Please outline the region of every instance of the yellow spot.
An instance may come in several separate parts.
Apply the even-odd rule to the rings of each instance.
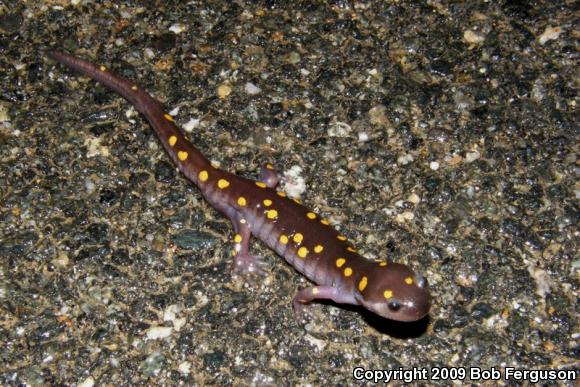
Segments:
[[[236,256],[238,252],[236,252],[238,251],[234,249],[231,251],[231,255],[234,256]]]
[[[318,293],[320,292],[318,287],[313,287],[311,293],[312,291],[313,296],[314,295],[320,294]]]
[[[278,191],[277,194],[278,196],[282,197],[286,197],[286,193],[282,191]]]
[[[295,203],[300,204],[301,204],[301,201],[298,199],[294,198],[292,199]]]
[[[240,234],[236,234],[234,238],[234,242],[236,243],[240,243],[242,240],[242,236]]]
[[[104,65],[100,65],[99,68],[99,70],[103,72],[107,70],[107,69]]]
[[[368,278],[365,276],[363,276],[359,282],[358,287],[359,291],[362,292],[366,287],[368,283]]]
[[[406,277],[404,280],[404,282],[408,285],[414,284],[413,283],[413,279],[410,277]]]
[[[393,292],[390,290],[385,290],[383,294],[383,295],[385,299],[389,299],[393,297]]]
[[[167,113],[166,114],[165,112],[164,117],[167,121],[174,122],[174,120],[172,116]]]
[[[240,206],[246,206],[247,202],[247,200],[243,197],[239,197],[237,200],[237,204]]]
[[[305,258],[309,252],[307,248],[303,246],[299,248],[297,253],[300,258]]]
[[[380,266],[382,267],[387,266],[387,262],[383,261],[384,262],[380,262],[379,265]]]
[[[241,220],[240,218],[240,222],[239,220],[240,224],[246,224],[246,220],[242,218]]]
[[[208,180],[209,176],[208,172],[204,170],[203,170],[198,173],[198,177],[201,182],[204,182]]]
[[[289,240],[287,236],[285,234],[281,234],[279,238],[279,241],[283,244],[287,244]]]
[[[271,205],[272,205],[272,201],[269,199],[264,199],[263,202],[263,204],[267,207]]]
[[[169,145],[173,147],[176,143],[177,141],[177,137],[173,135],[169,137],[168,141]]]
[[[132,85],[131,89],[134,91],[138,90],[138,86],[136,85]]]
[[[272,170],[274,169],[273,165],[269,163],[268,162],[265,166],[267,169]]]
[[[273,209],[266,211],[266,215],[268,219],[276,219],[278,215],[277,211]]]
[[[179,160],[184,161],[188,158],[188,153],[185,151],[179,151],[177,154]]]
[[[306,215],[309,219],[314,220],[312,219],[316,219],[316,214],[312,212],[308,212]]]
[[[231,184],[225,179],[219,179],[217,184],[220,189],[224,189],[228,187]]]
[[[345,241],[347,238],[343,235],[338,235],[337,238],[338,239],[342,241]]]
[[[261,188],[265,188],[267,187],[265,183],[261,182],[255,182],[256,186],[260,187]]]
[[[336,261],[336,265],[339,269],[340,268],[346,263],[346,259],[344,258],[338,258]]]
[[[357,250],[350,246],[346,249],[350,252],[356,252]]]
[[[323,249],[324,249],[322,245],[316,245],[313,250],[314,250],[315,253],[319,253],[323,251]]]
[[[329,225],[330,223],[329,221],[325,219],[321,219],[320,222],[321,224],[325,225]]]
[[[296,233],[293,237],[293,241],[296,243],[301,243],[303,240],[303,235],[300,233]]]
[[[353,272],[352,268],[348,267],[344,269],[344,276],[347,277],[351,276]]]

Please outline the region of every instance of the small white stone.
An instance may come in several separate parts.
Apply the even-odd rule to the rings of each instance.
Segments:
[[[303,169],[299,166],[292,166],[288,171],[284,172],[285,179],[284,186],[284,191],[292,198],[298,198],[301,194],[305,192],[306,188],[305,180],[303,176],[301,176]]]
[[[78,387],[93,387],[95,383],[94,377],[90,376],[78,383]]]
[[[368,133],[364,132],[359,132],[358,135],[358,141],[361,142],[365,142],[369,140],[369,136]]]
[[[191,118],[190,120],[183,125],[183,129],[187,132],[191,132],[198,127],[200,123],[200,119],[196,118]]]
[[[485,40],[485,35],[478,31],[474,31],[470,29],[464,32],[463,38],[467,43],[474,44],[479,44],[484,42]]]
[[[561,27],[554,27],[548,26],[544,31],[539,37],[538,40],[541,45],[545,44],[547,41],[554,40],[558,39],[560,34],[562,33],[562,31]]]
[[[176,34],[179,34],[185,31],[186,31],[187,27],[184,24],[180,23],[175,23],[169,27],[169,31],[170,31]]]
[[[411,154],[407,154],[399,157],[398,156],[397,163],[401,165],[406,165],[414,161],[414,156]]]
[[[245,84],[244,88],[245,92],[249,95],[256,95],[260,93],[261,91],[261,89],[252,83],[249,82]]]
[[[348,137],[352,131],[352,129],[350,125],[344,122],[334,121],[329,124],[329,129],[328,127],[327,134],[331,137]]]
[[[421,200],[420,196],[415,193],[411,193],[407,199],[407,201],[414,204],[418,204]]]
[[[465,157],[465,161],[466,163],[470,163],[480,158],[480,154],[479,151],[475,150],[476,151],[467,152]]]
[[[190,373],[191,367],[191,363],[187,361],[184,361],[179,364],[178,369],[181,374],[187,375]]]
[[[410,212],[411,211],[408,211],[401,213],[396,216],[396,221],[400,223],[404,223],[402,222],[413,220],[415,216],[414,213]]]
[[[153,327],[149,328],[146,332],[147,338],[151,340],[162,339],[166,338],[170,336],[174,328],[170,327],[166,327],[158,326],[159,327]]]
[[[170,304],[164,311],[163,321],[173,321],[181,311],[183,309],[178,305],[174,304]]]

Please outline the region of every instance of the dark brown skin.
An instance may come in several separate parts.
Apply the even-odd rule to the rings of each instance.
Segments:
[[[329,226],[329,222],[276,189],[278,178],[270,163],[262,167],[260,181],[252,181],[215,168],[184,136],[174,124],[171,116],[165,112],[160,103],[135,84],[105,68],[58,51],[48,51],[47,56],[99,82],[128,100],[149,121],[167,153],[185,177],[198,186],[206,200],[231,220],[236,233],[234,239],[235,271],[263,273],[261,260],[249,253],[250,234],[262,241],[284,258],[297,270],[317,285],[299,291],[294,300],[294,307],[298,312],[303,305],[315,300],[326,299],[345,304],[359,305],[383,317],[400,321],[416,321],[428,314],[431,300],[427,280],[405,265],[381,261],[371,261],[360,256],[345,237]]]

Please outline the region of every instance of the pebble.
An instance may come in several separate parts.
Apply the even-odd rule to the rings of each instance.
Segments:
[[[256,95],[260,93],[261,91],[261,89],[252,83],[249,82],[245,84],[244,88],[245,92],[249,95]]]
[[[217,93],[219,98],[222,99],[226,98],[227,97],[231,94],[232,90],[231,86],[230,86],[227,84],[223,84],[219,86],[218,85]]]

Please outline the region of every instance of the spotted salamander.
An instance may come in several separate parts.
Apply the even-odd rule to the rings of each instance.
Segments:
[[[218,169],[188,141],[174,123],[172,116],[167,113],[159,102],[134,83],[116,74],[103,65],[97,65],[59,51],[48,51],[47,56],[89,77],[121,95],[132,104],[150,123],[167,153],[182,173],[199,188],[203,196],[210,204],[229,218],[235,231],[234,242],[234,271],[264,273],[262,261],[249,253],[249,244],[251,235],[262,241],[316,285],[298,291],[294,299],[293,305],[298,314],[303,306],[315,300],[331,300],[336,303],[359,305],[385,318],[401,321],[416,321],[428,314],[431,301],[427,280],[406,265],[379,260],[374,261],[363,258],[346,238],[329,225],[329,221],[303,206],[296,200],[288,198],[284,192],[276,189],[278,177],[271,164],[262,165],[259,181],[253,181]]]

